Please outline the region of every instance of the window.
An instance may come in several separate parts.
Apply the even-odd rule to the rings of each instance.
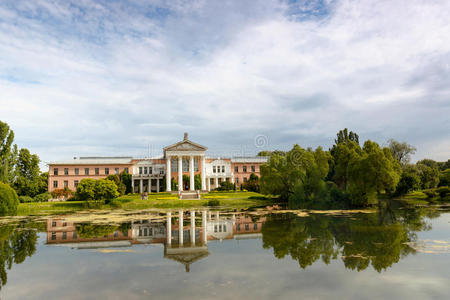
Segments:
[[[79,175],[79,168],[75,168],[75,175]]]
[[[127,167],[123,169],[125,170],[124,171],[127,173],[129,173],[129,168]]]
[[[95,168],[95,175],[99,175],[99,168]]]
[[[256,222],[253,227],[254,230],[257,230],[258,229],[258,225]]]
[[[218,232],[218,230],[217,225],[214,225],[214,232]]]
[[[249,224],[245,224],[245,230],[248,231],[249,229]]]
[[[244,173],[247,172],[247,166],[243,166],[243,171]]]
[[[52,227],[56,227],[56,221],[53,221],[52,223]]]
[[[240,229],[240,224],[237,224],[237,231],[240,231],[241,227]]]
[[[58,168],[54,168],[53,171],[55,172],[53,172],[55,176],[58,176]]]
[[[63,222],[62,226],[65,227],[67,226],[67,223],[65,222]]]
[[[58,188],[58,181],[53,181],[53,186],[54,188]]]
[[[210,178],[210,184],[213,185],[214,183],[214,179],[212,178]]]
[[[68,181],[65,180],[64,183],[64,188],[67,189],[68,187]]]
[[[219,225],[219,232],[222,232],[222,225]]]
[[[139,167],[139,173],[140,175],[143,174],[143,168],[141,167]]]
[[[171,159],[171,172],[177,172],[178,170],[178,160],[176,159]]]
[[[239,184],[239,178],[236,178],[236,183]]]
[[[85,168],[85,175],[89,175],[89,168]]]
[[[183,172],[189,172],[189,159],[185,158],[186,159],[182,159],[182,168]]]
[[[247,182],[247,178],[245,176],[243,179],[243,182]]]
[[[162,167],[160,170],[160,175],[164,175],[164,170]]]
[[[251,171],[254,172],[255,172],[255,166],[251,166]]]
[[[119,173],[119,168],[115,168],[115,174],[118,175]]]
[[[79,183],[78,179],[77,181],[76,179],[74,182],[74,187],[77,188]]]
[[[64,232],[62,234],[62,239],[66,239],[67,238],[67,234],[68,233]]]
[[[152,167],[149,167],[149,174],[151,175],[153,172]]]
[[[236,165],[234,169],[237,174],[239,171],[239,167],[237,166]]]
[[[75,232],[73,232],[73,236],[72,234],[73,239],[77,239],[77,233]]]
[[[51,240],[52,238],[52,240],[56,240],[56,232],[52,232]]]
[[[224,223],[223,228],[223,232],[226,232],[226,225]]]
[[[225,166],[222,166],[222,173],[225,173]]]
[[[195,172],[199,171],[199,162],[198,158],[194,158],[194,170]]]
[[[64,175],[69,175],[69,169],[68,168],[64,168]]]
[[[109,175],[109,168],[105,168],[105,175]]]
[[[213,166],[213,173],[216,173],[216,166]]]

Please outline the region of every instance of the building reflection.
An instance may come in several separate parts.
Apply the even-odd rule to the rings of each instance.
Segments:
[[[180,210],[167,213],[162,220],[160,216],[151,216],[117,226],[111,225],[98,225],[83,223],[75,223],[63,218],[52,218],[47,221],[47,245],[67,246],[78,249],[91,249],[125,247],[141,244],[162,244],[164,248],[164,257],[178,262],[184,265],[186,272],[190,271],[190,264],[209,256],[208,242],[235,239],[260,238],[262,225],[266,217],[255,219],[241,213],[226,213],[222,214],[218,211],[213,212],[205,210],[200,211],[196,210]]]

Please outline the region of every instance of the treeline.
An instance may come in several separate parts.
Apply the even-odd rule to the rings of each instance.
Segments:
[[[47,201],[51,196],[47,193],[48,179],[48,172],[42,173],[39,168],[40,160],[36,154],[31,154],[29,150],[25,148],[19,149],[17,145],[13,144],[14,140],[14,133],[6,123],[0,121],[0,192],[0,209],[0,214],[7,214],[15,212],[19,198],[24,202],[28,202],[33,200],[38,201]]]
[[[262,193],[275,195],[297,207],[362,207],[376,203],[382,193],[386,197],[401,196],[415,190],[424,190],[431,197],[449,200],[450,160],[442,163],[427,159],[422,160],[414,164],[410,164],[410,157],[416,150],[413,146],[390,139],[387,147],[382,147],[375,142],[366,140],[361,147],[358,134],[345,129],[338,132],[333,147],[326,152],[321,146],[314,150],[310,148],[305,149],[295,144],[290,151],[261,152],[260,155],[266,155],[270,157],[268,163],[261,166],[260,188]],[[439,185],[443,188],[436,189]]]

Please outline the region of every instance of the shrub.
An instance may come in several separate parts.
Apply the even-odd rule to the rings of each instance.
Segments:
[[[43,193],[42,193],[35,196],[34,199],[35,202],[48,202],[49,199],[51,199],[51,194],[47,192]]]
[[[28,196],[19,196],[19,202],[22,203],[28,203],[33,202],[33,198],[32,198]]]
[[[63,188],[65,189],[56,189],[51,192],[51,196],[54,198],[61,199],[66,199],[66,200],[72,196],[72,191],[67,188]]]
[[[0,182],[0,215],[12,215],[16,214],[19,201],[18,197],[15,191],[8,185]]]
[[[203,206],[218,206],[220,205],[220,201],[218,200],[208,200],[208,202]]]
[[[82,179],[79,183],[77,188],[76,195],[77,199],[82,200],[93,200],[95,197],[95,188],[96,180],[88,178],[84,179]]]
[[[94,190],[95,192],[95,198],[97,199],[101,199],[110,200],[115,198],[119,196],[119,192],[117,190],[117,186],[113,181],[105,179],[100,179],[95,182]]]
[[[219,184],[221,185],[216,189],[219,191],[228,191],[235,190],[235,185],[232,183],[227,181],[223,181]]]

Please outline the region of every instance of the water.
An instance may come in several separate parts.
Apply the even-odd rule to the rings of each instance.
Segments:
[[[0,228],[0,255],[1,299],[183,299],[227,299],[238,296],[254,299],[337,299],[448,299],[450,294],[450,211],[436,209],[410,209],[384,210],[380,213],[334,214],[275,213],[260,210],[256,211],[183,211],[182,234],[180,235],[179,211],[173,211],[169,214],[157,212],[127,215],[98,215],[87,223],[88,216],[51,217],[47,219],[31,218],[4,223]]]

